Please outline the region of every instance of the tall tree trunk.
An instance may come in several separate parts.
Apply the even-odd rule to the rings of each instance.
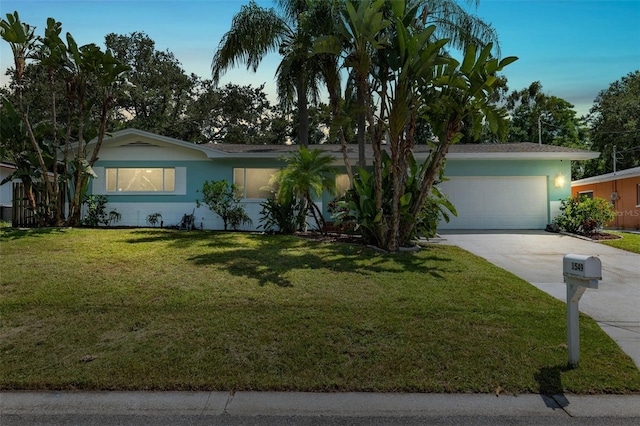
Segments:
[[[328,70],[325,74],[325,78],[329,95],[329,102],[331,114],[331,117],[333,125],[338,124],[338,129],[337,133],[341,144],[341,150],[345,167],[349,180],[349,185],[351,189],[353,186],[353,173],[348,154],[348,148],[343,125],[341,118],[339,102],[340,102],[340,92],[339,81],[337,76],[330,76]]]
[[[76,226],[80,223],[81,209],[81,196],[83,183],[83,176],[84,172],[82,159],[83,160],[85,156],[84,143],[84,97],[78,97],[78,111],[77,115],[78,119],[78,146],[76,154],[75,163],[74,178],[75,182],[72,196],[72,200],[69,207],[69,216],[67,221],[67,225]]]
[[[365,95],[369,92],[366,89],[366,82],[362,82],[360,78],[358,83],[356,99],[358,107],[357,120],[357,131],[358,153],[358,166],[362,167],[366,167],[366,153],[365,149],[366,145],[366,122],[367,118],[366,101]]]
[[[59,179],[57,153],[58,148],[57,119],[57,101],[55,89],[52,94],[52,116],[53,138],[53,146],[56,151],[54,155],[53,176],[54,186],[53,190],[55,195],[53,202],[54,214],[53,220],[55,226],[59,226],[63,224],[64,221],[60,206],[65,204],[59,199],[61,198]],[[52,70],[49,71],[50,83],[53,88],[55,83],[54,74]]]
[[[299,125],[298,132],[298,142],[303,146],[307,147],[309,143],[309,124],[308,107],[305,78],[303,74],[303,70],[301,70],[296,77],[296,88],[298,108]]]
[[[421,211],[427,198],[430,193],[437,176],[443,164],[444,160],[449,148],[460,129],[461,125],[461,120],[457,120],[444,126],[444,134],[442,138],[444,141],[431,155],[429,160],[430,162],[423,179],[419,196],[412,208],[411,213],[412,217],[417,217]],[[411,224],[404,230],[404,237],[410,234],[415,226],[415,224]]]
[[[308,194],[305,197],[307,201],[308,209],[311,213],[321,234],[326,235],[326,230],[325,221],[321,211]]]

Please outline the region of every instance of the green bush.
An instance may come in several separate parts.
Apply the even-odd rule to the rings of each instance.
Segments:
[[[371,244],[381,247],[387,246],[385,242],[381,240],[387,237],[390,224],[385,223],[385,218],[391,216],[393,179],[391,173],[391,160],[388,154],[383,151],[382,156],[383,163],[382,190],[382,212],[376,211],[375,200],[375,177],[364,169],[360,169],[354,177],[353,186],[338,202],[333,217],[338,225],[345,223],[355,223],[355,229]],[[435,236],[440,219],[449,220],[449,214],[457,215],[455,208],[447,198],[434,186],[418,217],[413,217],[411,213],[414,203],[418,200],[425,171],[427,165],[418,163],[412,155],[409,159],[407,178],[401,191],[399,214],[403,223],[408,224],[415,224],[412,232],[405,241],[400,241],[400,245],[409,245],[411,239],[420,236],[429,238]]]
[[[595,234],[607,223],[611,221],[615,218],[615,211],[613,207],[607,200],[596,197],[592,199],[585,196],[577,196],[573,197],[568,197],[561,202],[560,210],[563,212],[552,221],[563,231],[576,234],[591,235]]]
[[[106,211],[106,205],[108,201],[108,197],[105,195],[85,195],[83,198],[83,203],[86,207],[86,213],[80,223],[82,226],[93,227],[97,227],[101,225],[108,226],[112,223],[118,222],[121,218],[121,214],[116,209],[112,209],[108,214]]]
[[[203,201],[211,210],[222,218],[225,232],[229,225],[236,231],[241,224],[252,223],[252,221],[246,213],[243,207],[240,203],[240,198],[237,194],[237,190],[236,185],[230,183],[225,179],[220,181],[204,181],[203,188],[199,191],[203,196]],[[200,200],[196,200],[198,206],[200,206]]]
[[[157,212],[155,213],[149,214],[146,219],[147,223],[148,223],[154,227],[160,222],[162,227],[162,217],[161,213]]]
[[[298,230],[303,228],[306,217],[306,211],[303,210],[302,202],[297,197],[290,201],[279,201],[274,198],[270,198],[261,204],[262,209],[260,213],[261,217],[259,221],[262,224],[257,227],[263,229],[267,232],[286,234],[292,234]]]

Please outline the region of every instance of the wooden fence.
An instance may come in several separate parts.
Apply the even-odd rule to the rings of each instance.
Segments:
[[[13,195],[11,217],[12,226],[21,228],[36,227],[38,226],[37,213],[32,210],[29,203],[25,186],[22,182],[13,182]],[[58,207],[62,213],[64,211],[66,198],[63,193],[61,194]],[[38,205],[43,201],[43,195],[39,192],[33,192]]]

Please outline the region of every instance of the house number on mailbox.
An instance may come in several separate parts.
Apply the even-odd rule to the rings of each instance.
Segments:
[[[571,267],[572,270],[575,271],[583,271],[584,267],[584,263],[572,262]]]

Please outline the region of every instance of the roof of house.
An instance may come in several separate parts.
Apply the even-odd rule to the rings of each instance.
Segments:
[[[597,158],[600,153],[592,151],[549,145],[522,142],[521,143],[487,144],[457,144],[450,147],[447,155],[447,159],[482,160],[502,160],[519,159],[542,160],[585,160]],[[209,158],[278,158],[288,153],[298,150],[298,145],[261,145],[239,144],[218,144],[214,143],[196,144],[136,129],[125,129],[112,134],[110,138],[106,138],[104,142],[108,143],[109,139],[117,139],[129,136],[138,136],[201,151],[205,153]],[[342,145],[332,144],[311,145],[336,157],[342,157]],[[425,144],[414,145],[413,151],[417,158],[426,158],[431,151],[430,146]],[[358,154],[358,145],[348,145],[347,151],[350,158],[356,159]],[[373,158],[373,150],[371,145],[366,145],[366,158]],[[389,145],[383,145],[383,149],[390,149]]]
[[[457,144],[450,147],[446,158],[455,159],[514,159],[518,158],[537,159],[561,159],[582,160],[596,158],[600,156],[598,152],[589,151],[571,148],[523,142],[522,143],[486,144]],[[275,154],[279,155],[298,150],[298,145],[248,145],[226,144],[205,144],[207,148],[232,156],[249,156]],[[323,145],[313,145],[312,148],[318,148],[337,156],[341,156],[341,145],[321,144]],[[431,151],[431,146],[424,144],[414,145],[413,152],[418,157],[426,157]],[[348,145],[347,152],[350,157],[356,157],[358,152],[358,145]],[[367,158],[373,158],[373,148],[368,144],[365,149]],[[389,145],[383,145],[383,149],[390,149]]]
[[[640,167],[636,167],[634,168],[618,171],[615,173],[611,173],[600,175],[578,180],[572,182],[572,187],[584,185],[588,184],[599,183],[623,179],[631,178],[636,177],[640,177]]]

